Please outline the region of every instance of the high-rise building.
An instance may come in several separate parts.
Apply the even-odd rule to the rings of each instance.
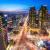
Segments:
[[[2,13],[0,13],[0,29],[3,25],[2,24]]]
[[[6,47],[8,43],[7,35],[7,31],[4,31],[7,29],[3,27],[2,20],[2,12],[0,15],[0,50],[6,50]]]
[[[35,23],[36,15],[36,11],[35,7],[31,7],[29,11],[29,26],[33,28],[34,26],[35,28]]]
[[[39,11],[39,19],[41,27],[43,27],[47,25],[45,24],[47,20],[48,15],[47,8],[46,6],[41,6],[41,7]]]
[[[2,17],[2,22],[3,26],[7,26],[7,21],[6,17],[8,16],[4,15],[3,11],[1,14],[0,12],[0,16]]]

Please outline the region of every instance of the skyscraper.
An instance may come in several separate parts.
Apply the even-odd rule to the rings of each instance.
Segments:
[[[6,50],[6,47],[8,43],[7,34],[7,32],[3,26],[2,21],[2,13],[0,13],[0,50]]]
[[[47,13],[47,7],[45,6],[41,6],[40,10],[39,11],[39,18],[41,22],[41,27],[45,27],[43,26],[47,24],[44,23],[47,21],[47,16],[48,18]]]
[[[31,27],[35,27],[35,23],[36,15],[36,11],[35,7],[31,7],[29,11],[29,26]]]

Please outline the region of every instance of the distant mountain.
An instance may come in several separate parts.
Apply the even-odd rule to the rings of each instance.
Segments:
[[[0,11],[0,13],[7,14],[17,14],[28,13],[28,11]]]

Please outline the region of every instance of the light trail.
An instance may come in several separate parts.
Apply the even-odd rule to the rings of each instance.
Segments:
[[[20,42],[24,40],[24,37],[27,32],[27,27],[28,15],[25,19],[24,25],[23,26],[20,32],[19,31],[20,36],[18,37],[20,37],[17,43],[17,47],[18,46],[22,43]]]
[[[14,50],[18,50],[20,45],[21,45],[22,41],[24,41],[24,38],[28,30],[27,29],[28,25],[27,27],[28,17],[28,15],[25,19],[25,21],[23,25],[21,30],[20,30],[19,34],[18,38],[19,37],[14,47],[13,46]],[[14,37],[17,38],[17,36]],[[10,46],[10,48],[11,48],[11,47]]]
[[[34,49],[35,50],[36,48],[34,49],[33,45],[34,46],[33,43],[29,42],[25,39],[27,37],[27,33],[30,33],[30,28],[28,29],[27,23],[28,24],[28,20],[29,18],[28,18],[29,16],[28,16],[25,18],[25,21],[24,24],[23,24],[22,29],[20,30],[20,32],[19,32],[19,36],[17,37],[17,35],[13,39],[16,39],[15,42],[17,43],[13,46],[13,50],[19,50],[20,47],[22,43],[24,45],[24,42],[27,47],[32,50]],[[17,40],[17,38],[19,39]],[[10,50],[12,50],[10,49]],[[19,38],[18,37],[19,37]],[[11,48],[11,47],[10,48]]]

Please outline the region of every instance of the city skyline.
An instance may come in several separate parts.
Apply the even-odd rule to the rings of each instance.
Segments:
[[[35,6],[36,9],[39,10],[42,4],[43,5],[47,5],[48,10],[50,10],[50,2],[49,4],[50,0],[0,0],[0,10],[8,10],[9,11],[14,10],[12,11],[17,10],[17,11],[26,10],[30,8],[28,7]]]

